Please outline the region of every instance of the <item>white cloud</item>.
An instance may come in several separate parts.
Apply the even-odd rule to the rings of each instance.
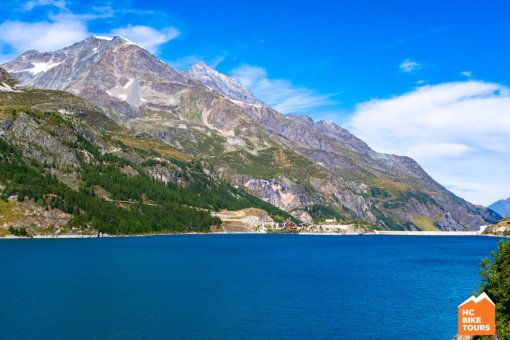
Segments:
[[[88,29],[88,22],[92,20],[103,18],[109,18],[113,16],[113,10],[109,7],[93,7],[92,12],[76,14],[71,12],[67,7],[67,2],[63,0],[35,0],[24,3],[23,10],[29,11],[42,6],[51,6],[59,9],[56,13],[49,12],[46,20],[36,22],[16,21],[6,21],[0,24],[0,45],[4,50],[9,46],[12,51],[10,55],[22,53],[30,49],[34,49],[41,52],[52,51],[67,46],[84,39],[91,34]]]
[[[52,21],[56,22],[63,21],[77,21],[81,22],[85,24],[90,21],[99,19],[112,18],[116,12],[111,7],[105,6],[103,7],[93,7],[93,12],[81,13],[71,13],[73,12],[63,10],[58,13],[54,14],[55,13],[49,13],[48,18]]]
[[[157,52],[159,47],[164,44],[178,37],[179,36],[179,32],[176,28],[172,27],[167,27],[159,30],[146,26],[136,25],[138,26],[129,26],[121,28],[117,28],[111,31],[111,35],[120,35],[128,39],[141,45],[148,50],[153,53]]]
[[[59,20],[57,21],[33,22],[33,23],[17,21],[6,21],[0,25],[0,45],[10,45],[16,52],[20,53],[30,49],[34,49],[42,52],[46,51],[50,51],[64,47],[86,38],[89,34],[86,27],[83,22],[74,20]]]
[[[65,0],[33,0],[24,4],[23,9],[28,11],[41,6],[52,6],[59,9],[57,13],[48,13],[47,20],[36,22],[14,21],[6,21],[0,24],[0,52],[4,51],[0,56],[0,61],[6,61],[28,50],[33,49],[43,52],[56,50],[82,40],[91,35],[96,35],[87,28],[90,22],[94,20],[115,17],[116,10],[109,7],[92,7],[92,11],[87,13],[74,13],[67,9]],[[169,26],[159,30],[148,26],[135,25],[125,27],[113,28],[106,35],[121,35],[143,46],[153,53],[157,53],[160,46],[177,37],[180,32],[175,28]],[[98,32],[101,36],[105,32]]]
[[[32,0],[27,2],[23,5],[22,9],[26,11],[30,11],[37,7],[46,6],[50,6],[58,8],[63,10],[67,10],[67,5],[66,1],[62,0]]]
[[[471,78],[472,76],[472,72],[470,71],[464,71],[460,73],[462,74],[460,75],[467,77],[467,78]]]
[[[417,70],[421,69],[423,66],[423,65],[413,60],[409,59],[405,59],[399,66],[400,70],[407,73],[410,73]]]
[[[332,99],[333,95],[329,94],[319,94],[309,89],[293,85],[291,82],[281,79],[270,79],[264,69],[260,67],[245,64],[231,71],[231,75],[238,80],[256,96],[277,110],[284,113],[305,113],[311,109],[334,104],[335,103]]]
[[[414,158],[440,183],[471,202],[487,205],[500,198],[509,197],[510,190],[510,88],[498,84],[476,81],[465,81],[423,86],[411,92],[393,98],[373,100],[359,105],[347,125],[350,130],[378,151],[390,153],[407,155]]]

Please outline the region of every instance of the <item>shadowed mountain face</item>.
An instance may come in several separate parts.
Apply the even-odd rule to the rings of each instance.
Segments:
[[[316,217],[318,212],[333,209],[347,220],[366,220],[385,228],[462,230],[475,229],[482,225],[496,221],[500,216],[485,208],[473,205],[454,195],[432,179],[415,161],[410,158],[377,153],[362,141],[338,125],[322,121],[316,122],[307,116],[284,115],[274,110],[255,97],[235,79],[221,74],[202,63],[196,64],[188,71],[181,73],[167,65],[139,46],[121,37],[107,39],[91,37],[83,41],[61,50],[49,53],[30,51],[3,66],[24,85],[68,91],[90,101],[103,109],[110,118],[137,134],[151,136],[182,152],[204,159],[213,165],[220,176],[247,189],[264,200],[292,214],[303,221],[309,221]]]
[[[489,208],[496,212],[503,217],[507,217],[510,216],[510,198],[505,199],[507,200],[499,200],[488,207]]]
[[[14,87],[18,84],[17,80],[12,77],[9,73],[4,70],[5,69],[0,68],[0,86],[2,86],[5,88],[10,88]]]

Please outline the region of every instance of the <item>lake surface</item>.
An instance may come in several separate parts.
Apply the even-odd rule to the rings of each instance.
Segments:
[[[478,286],[480,261],[498,246],[499,239],[482,237],[343,236],[258,235],[181,235],[135,238],[16,240],[0,240],[1,275],[0,280],[0,339],[44,339],[215,338],[323,338],[366,339],[390,338],[451,339],[457,328],[457,308]]]

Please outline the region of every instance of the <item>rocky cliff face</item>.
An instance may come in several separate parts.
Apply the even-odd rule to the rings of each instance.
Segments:
[[[222,226],[220,231],[231,232],[255,232],[264,233],[274,225],[274,221],[264,210],[250,208],[237,211],[221,211],[214,214],[223,221]]]
[[[338,125],[321,121],[315,122],[307,116],[284,115],[272,109],[256,98],[235,79],[221,74],[200,62],[184,73],[176,71],[139,46],[119,37],[105,39],[90,37],[84,41],[52,53],[41,53],[30,51],[3,66],[25,85],[65,90],[87,99],[105,110],[111,118],[139,134],[152,136],[185,153],[206,159],[215,166],[218,175],[248,189],[266,201],[298,216],[302,215],[302,208],[309,205],[319,205],[336,208],[346,219],[366,220],[385,228],[425,229],[436,228],[447,230],[476,229],[481,225],[493,222],[499,217],[485,208],[475,206],[455,196],[431,178],[415,161],[410,158],[376,153],[364,142]]]
[[[18,83],[9,73],[2,68],[0,68],[0,86],[2,86],[4,88],[10,88],[15,87]]]

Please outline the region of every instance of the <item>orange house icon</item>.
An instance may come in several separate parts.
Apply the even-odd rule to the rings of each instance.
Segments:
[[[478,297],[472,296],[460,305],[458,307],[458,335],[496,335],[495,320],[495,305],[486,293],[481,293]]]

